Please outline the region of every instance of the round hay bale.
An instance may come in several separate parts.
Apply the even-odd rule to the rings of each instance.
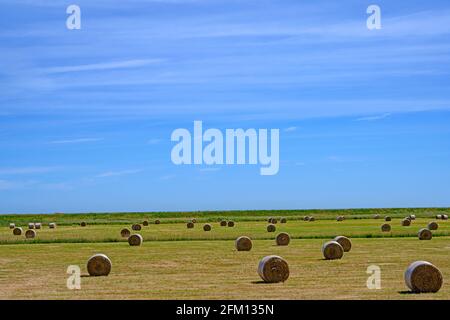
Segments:
[[[227,221],[223,220],[220,222],[220,226],[225,227],[227,226]]]
[[[9,226],[10,229],[14,229],[16,227],[14,223],[10,223]]]
[[[143,221],[142,225],[145,226],[149,226],[149,222],[146,220],[144,221]]]
[[[390,216],[386,216],[385,219],[386,222],[388,222],[392,220]]]
[[[133,234],[128,238],[128,242],[130,246],[140,246],[143,242],[143,237],[139,234]]]
[[[156,219],[155,222],[156,225],[159,225],[161,223],[159,219]]]
[[[430,263],[426,261],[416,261],[411,264],[407,269],[404,276],[406,285],[412,292],[419,293],[434,293],[439,291],[442,286],[443,282],[443,278],[442,274],[439,269]]]
[[[87,265],[87,269],[90,276],[108,276],[112,268],[112,264],[111,261],[106,255],[102,254],[96,254],[94,255],[88,259]]]
[[[287,262],[283,258],[274,255],[270,255],[263,258],[259,263],[258,269],[258,273],[261,278],[264,282],[271,283],[285,282],[289,276],[289,267]]]
[[[35,224],[33,223],[28,223],[28,228],[30,229],[34,229],[35,228]]]
[[[416,216],[414,215],[409,215],[409,219],[411,220],[415,220],[416,218]]]
[[[275,232],[276,230],[276,226],[273,224],[269,224],[267,227],[267,232]]]
[[[55,229],[56,227],[56,223],[49,223],[48,225],[50,229]]]
[[[276,218],[272,218],[271,224],[272,223],[273,224],[277,224],[278,220]]]
[[[35,223],[35,229],[41,229],[42,225],[41,223]]]
[[[194,223],[190,221],[190,222],[187,223],[187,228],[189,229],[194,228]]]
[[[407,218],[405,218],[406,219],[403,219],[401,224],[403,225],[401,226],[410,226],[411,222],[412,221]]]
[[[140,231],[142,228],[140,224],[133,224],[132,226],[132,230],[136,231]]]
[[[13,235],[21,235],[23,233],[23,229],[19,227],[15,227],[13,230]]]
[[[448,220],[448,215],[444,215],[446,214],[442,215],[442,220]]]
[[[80,224],[81,227],[86,227],[87,225],[88,224],[84,221],[83,220]]]
[[[34,238],[35,238],[36,234],[36,231],[32,229],[30,229],[25,232],[25,236],[27,239]]]
[[[342,247],[345,253],[350,251],[352,247],[352,243],[350,239],[344,236],[338,236],[334,238],[334,241],[338,242]]]
[[[309,221],[310,217],[309,216],[305,216],[303,219],[303,221]]]
[[[375,214],[374,217],[374,219],[380,219],[381,216],[379,214]]]
[[[329,260],[340,259],[343,257],[344,251],[343,247],[337,242],[335,241],[330,241],[325,243],[322,247],[322,252],[325,259]]]
[[[428,229],[430,230],[434,230],[433,231],[438,229],[438,227],[439,227],[437,223],[433,221],[434,222],[430,222],[428,225]]]
[[[280,221],[280,223],[287,223],[287,219],[285,218],[281,218]]]
[[[310,216],[308,221],[310,222],[314,222],[315,220],[315,218],[311,216],[311,218]]]
[[[239,251],[250,251],[252,248],[252,242],[250,238],[246,236],[241,236],[237,238],[235,242],[235,246],[238,252]]]
[[[212,227],[210,224],[206,224],[203,226],[203,230],[206,231],[211,231]]]
[[[190,220],[193,222],[191,223],[196,223],[198,221],[194,218]]]
[[[436,219],[440,220],[441,218],[442,220],[442,216],[443,215],[440,214],[436,215]]]
[[[290,242],[290,237],[288,233],[282,232],[276,236],[276,244],[279,246],[287,246]]]
[[[338,216],[336,219],[336,221],[340,222],[343,221],[344,221],[344,217],[342,216]]]
[[[418,235],[419,240],[431,240],[432,238],[432,233],[429,229],[425,228],[423,228],[419,230]]]
[[[269,217],[267,221],[269,224],[273,222],[272,221],[273,217]]]
[[[228,221],[228,227],[234,227],[235,224],[234,221]]]
[[[391,227],[390,224],[383,224],[381,227],[382,232],[389,232],[391,231]]]
[[[121,237],[126,238],[127,238],[131,235],[131,231],[129,229],[125,228],[123,229],[122,229],[120,233],[121,235]]]

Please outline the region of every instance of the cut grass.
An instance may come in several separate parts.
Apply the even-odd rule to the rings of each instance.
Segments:
[[[253,239],[274,239],[278,232],[287,232],[294,239],[330,239],[341,234],[353,238],[368,238],[417,237],[418,230],[426,226],[430,220],[425,218],[418,218],[408,227],[401,227],[399,217],[391,222],[392,229],[390,233],[381,232],[380,226],[383,222],[381,220],[367,219],[348,220],[341,222],[333,220],[319,220],[315,222],[308,222],[297,220],[289,221],[285,224],[277,224],[277,232],[271,234],[266,231],[267,222],[257,221],[239,222],[232,228],[220,227],[218,222],[212,223],[212,230],[207,233],[203,231],[201,224],[197,223],[194,229],[187,229],[185,223],[175,223],[145,226],[139,233],[144,237],[144,241],[174,241],[197,240],[235,240],[238,236],[246,235]],[[56,229],[45,228],[38,231],[35,239],[26,239],[22,236],[14,236],[8,227],[0,228],[0,244],[41,243],[81,243],[122,242],[127,240],[120,236],[121,229],[130,225],[88,225],[87,227],[73,226],[60,226]],[[440,221],[440,226],[438,230],[433,232],[433,237],[450,236],[450,221]]]
[[[334,261],[323,261],[320,250],[323,239],[292,240],[288,247],[276,246],[272,240],[254,240],[251,252],[236,252],[233,241],[168,241],[146,242],[140,247],[129,247],[127,243],[79,244],[1,245],[0,268],[0,299],[239,299],[414,299],[450,299],[450,261],[448,257],[450,253],[449,237],[441,237],[426,242],[411,238],[353,239],[352,251],[344,255],[343,259]],[[403,294],[407,290],[403,278],[404,271],[411,262],[416,260],[427,260],[440,268],[444,277],[444,285],[437,294]],[[82,277],[80,290],[69,290],[66,286],[67,275],[66,270],[69,265],[79,265],[85,275],[87,258],[96,253],[104,253],[112,260],[113,268],[109,277]],[[269,254],[281,255],[289,263],[290,277],[285,283],[273,284],[263,284],[256,271],[259,260]],[[381,290],[369,290],[366,286],[368,265],[377,264],[381,269]]]

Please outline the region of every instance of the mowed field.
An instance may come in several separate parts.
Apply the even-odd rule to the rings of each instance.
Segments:
[[[313,222],[302,221],[303,211],[296,214],[271,213],[259,214],[246,213],[241,216],[235,212],[230,215],[236,223],[234,227],[220,227],[216,216],[191,213],[191,217],[199,217],[194,229],[186,229],[186,217],[138,214],[120,218],[118,214],[109,224],[95,216],[50,215],[45,218],[57,223],[57,229],[49,229],[47,225],[37,232],[36,239],[27,239],[23,236],[13,236],[6,222],[15,222],[26,230],[25,217],[2,216],[0,230],[0,299],[7,299],[450,299],[450,221],[434,220],[433,208],[414,213],[419,217],[408,227],[401,226],[401,217],[405,212],[392,211],[386,213],[396,218],[391,221],[392,233],[382,233],[380,227],[385,220],[347,212],[345,221],[335,222],[335,212],[321,213],[321,218]],[[404,282],[404,272],[410,263],[417,260],[426,260],[437,266],[443,274],[445,284],[437,294],[410,294]],[[256,271],[261,257],[273,254],[281,256],[289,263],[290,277],[285,283],[264,284]],[[339,260],[324,261],[321,251],[322,243],[338,235],[344,235],[352,238],[353,248]],[[86,269],[87,258],[96,253],[104,253],[111,259],[113,267],[109,277],[88,277]],[[151,223],[157,216],[162,224],[151,224],[138,232],[145,238],[142,246],[132,248],[120,234],[120,230],[149,218]],[[82,272],[81,290],[69,290],[65,284],[69,276],[66,272],[68,265],[79,265]],[[369,276],[366,272],[369,264],[381,267],[381,290],[367,289],[366,282]],[[433,239],[429,241],[417,240],[417,231],[431,221],[438,221],[439,229],[433,232]],[[233,241],[242,234],[253,238],[253,249],[249,252],[237,252]],[[287,216],[287,224],[276,223],[277,231],[268,234],[266,218],[270,216],[278,217]],[[292,239],[289,246],[275,246],[275,236],[281,231],[289,233]],[[212,225],[212,231],[206,232],[201,228],[206,221]],[[27,216],[30,222],[45,221],[39,216]],[[89,223],[86,227],[78,226],[76,219]]]

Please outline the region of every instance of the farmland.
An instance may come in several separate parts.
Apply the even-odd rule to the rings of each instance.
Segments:
[[[417,231],[434,219],[435,214],[447,214],[449,209],[389,209],[321,211],[298,211],[159,213],[20,215],[0,215],[0,299],[450,299],[450,222],[438,220],[439,228],[433,232],[433,239],[429,241],[417,240]],[[441,269],[445,284],[437,294],[409,294],[402,277],[408,265],[416,260],[428,260]],[[260,258],[273,254],[281,256],[289,263],[290,277],[285,283],[267,284],[262,282],[256,271]],[[341,260],[325,261],[321,253],[321,244],[337,235],[344,235],[352,239],[353,247]],[[88,277],[86,269],[86,260],[95,253],[104,253],[112,260],[113,269],[108,277]],[[151,223],[138,232],[145,238],[142,246],[130,247],[125,239],[120,236],[120,230],[147,219]],[[14,236],[7,225],[12,222],[26,230],[27,222],[42,222],[43,226],[34,239],[27,239],[23,236]],[[79,265],[82,271],[81,290],[69,290],[66,286],[68,265]],[[365,272],[370,264],[381,267],[381,290],[369,290],[365,284],[369,275]],[[250,252],[238,252],[234,247],[234,240],[241,235],[249,236],[254,242]],[[267,220],[270,216],[287,218],[287,224],[276,223],[276,233],[266,232]],[[391,216],[392,231],[384,234],[380,229],[383,219],[373,219],[374,214]],[[275,246],[274,237],[281,231],[289,233],[292,239],[288,246]],[[418,217],[409,227],[401,226],[401,219],[412,212]],[[218,218],[233,219],[235,227],[220,227]],[[197,221],[193,229],[186,229],[186,220],[196,217]],[[317,218],[315,222],[302,221],[304,215],[312,215]],[[201,227],[208,221],[213,229],[206,233]],[[45,225],[54,221],[58,226],[51,230]],[[335,221],[336,215],[344,215],[346,219],[340,222]],[[86,221],[87,227],[80,227],[80,221]],[[162,224],[152,223],[157,217]]]

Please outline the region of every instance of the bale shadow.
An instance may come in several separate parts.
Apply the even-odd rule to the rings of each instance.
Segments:
[[[411,294],[415,295],[416,294],[420,294],[420,292],[414,292],[409,290],[407,291],[400,291],[397,293],[402,294]]]
[[[255,284],[267,284],[267,283],[261,280],[257,281],[253,281],[250,283]]]

